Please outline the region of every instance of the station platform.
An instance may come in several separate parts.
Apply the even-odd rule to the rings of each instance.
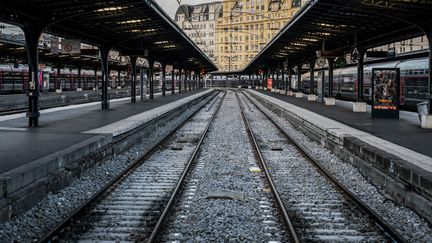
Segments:
[[[0,116],[0,221],[4,220],[27,210],[44,197],[48,192],[58,190],[67,185],[82,172],[95,164],[108,159],[133,145],[145,136],[155,130],[160,122],[168,122],[188,110],[190,106],[197,104],[210,97],[213,93],[213,89],[200,89],[163,97],[160,93],[155,95],[155,99],[140,101],[138,96],[136,104],[130,104],[130,97],[110,100],[110,110],[101,110],[100,101],[41,110],[40,127],[27,127],[28,122],[25,113]]]
[[[180,100],[194,95],[203,92],[203,90],[196,90],[174,95],[167,94],[167,97],[160,97],[162,94],[155,94],[155,99],[150,101],[140,102],[138,97],[136,104],[130,104],[130,97],[110,101],[110,110],[100,110],[100,102],[98,102],[48,109],[41,112],[40,123],[40,127],[30,128],[27,127],[28,121],[25,114],[17,114],[5,116],[0,116],[0,174],[7,172],[41,158],[96,136],[100,132],[88,132],[117,122],[121,120]],[[100,133],[106,134],[110,132],[101,131]],[[112,127],[112,132],[117,131]]]
[[[309,102],[306,97],[302,98],[297,98],[278,93],[261,90],[256,91],[281,100],[323,116],[339,122],[351,127],[373,135],[393,143],[412,150],[432,158],[432,130],[422,129],[420,123],[417,113],[405,111],[400,111],[400,119],[389,119],[371,118],[371,112],[369,104],[367,113],[356,113],[352,111],[352,102],[336,100],[336,106],[327,106],[320,102]]]

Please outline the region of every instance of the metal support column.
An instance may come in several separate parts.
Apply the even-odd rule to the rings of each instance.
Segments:
[[[333,58],[328,58],[328,67],[329,71],[328,78],[329,76],[328,92],[328,96],[329,98],[333,98],[333,73],[334,63],[335,59]]]
[[[80,67],[78,67],[78,87],[80,90],[81,86],[81,72],[82,68]]]
[[[188,71],[187,84],[185,87],[186,89],[186,91],[190,91],[190,85],[192,72],[190,71]]]
[[[288,67],[288,75],[287,73],[288,77],[288,90],[291,91],[292,91],[292,68],[290,67]]]
[[[120,86],[121,86],[121,72],[119,68],[117,71],[117,87]]]
[[[283,84],[284,84],[285,94],[286,96],[288,89],[287,91],[288,87],[287,80],[286,81],[285,73],[285,69],[282,69],[281,72],[281,76]]]
[[[297,77],[298,75],[297,82],[297,88],[298,90],[296,91],[300,92],[303,92],[303,86],[301,77],[302,73],[302,66],[304,65],[300,64],[299,63],[297,70]]]
[[[132,73],[131,84],[131,103],[136,103],[136,75],[137,77],[136,70],[136,65],[137,57],[135,56],[130,56],[131,68]]]
[[[28,22],[23,28],[25,36],[28,63],[30,71],[30,79],[28,95],[28,112],[27,114],[29,127],[39,126],[39,119],[40,115],[39,110],[39,104],[40,86],[38,70],[39,63],[38,62],[38,51],[39,39],[42,33],[43,27],[38,25],[34,23]]]
[[[187,92],[187,84],[188,76],[188,72],[185,68],[184,73],[183,87],[183,91],[186,92]]]
[[[95,90],[98,90],[99,89],[98,84],[97,69],[96,67],[94,70],[94,86]]]
[[[182,89],[181,91],[182,85],[182,76],[183,70],[181,67],[179,70],[178,86],[178,90],[179,94],[182,93]]]
[[[146,97],[144,85],[144,76],[145,72],[142,67],[141,69],[140,67],[140,98],[141,102],[144,101],[145,101]]]
[[[153,100],[154,98],[154,82],[153,84],[154,78],[153,76],[154,72],[154,65],[155,61],[151,59],[148,60],[149,66],[149,77],[148,77],[150,89],[150,100]]]
[[[57,76],[56,89],[62,89],[61,85],[61,81],[60,77],[61,73],[61,64],[58,64],[57,69]]]
[[[357,69],[357,78],[358,76],[357,83],[357,102],[363,102],[364,99],[363,94],[363,90],[364,72],[364,58],[365,50],[363,49],[359,49],[359,55]]]
[[[190,79],[189,83],[190,82],[189,86],[189,90],[192,91],[193,89],[194,84],[196,75],[195,73],[193,74],[192,75],[192,71],[190,75]]]
[[[272,87],[271,88],[273,89],[276,83],[275,75],[275,71],[272,71],[271,74],[272,83]],[[270,91],[272,91],[271,89]]]
[[[309,95],[314,94],[315,78],[314,74],[315,66],[315,60],[313,59],[310,63],[310,74],[309,91]]]
[[[101,47],[100,48],[100,53],[102,68],[102,97],[101,101],[102,105],[102,110],[108,110],[109,108],[108,86],[109,75],[108,64],[108,55],[111,47],[107,47],[103,46]]]
[[[171,89],[171,94],[174,95],[175,93],[175,67],[173,64],[172,69],[172,74]]]
[[[163,97],[166,96],[166,64],[164,63],[162,63],[162,95]]]

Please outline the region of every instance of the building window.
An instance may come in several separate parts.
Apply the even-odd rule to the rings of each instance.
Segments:
[[[292,7],[301,7],[301,0],[293,0],[292,3]]]

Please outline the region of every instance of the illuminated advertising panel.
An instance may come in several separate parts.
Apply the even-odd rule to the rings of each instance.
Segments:
[[[272,89],[272,80],[273,82],[272,78],[268,78],[267,81],[267,90],[271,91]]]
[[[399,118],[399,108],[400,100],[399,102],[400,86],[400,69],[396,68],[392,69],[372,68],[373,77],[372,88],[373,92],[372,107],[372,117],[383,118]]]

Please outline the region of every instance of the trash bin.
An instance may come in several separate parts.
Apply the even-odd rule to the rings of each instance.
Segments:
[[[420,102],[422,103],[418,103],[417,105],[418,111],[418,115],[421,123],[421,116],[423,115],[427,115],[429,110],[428,107],[428,102]]]

